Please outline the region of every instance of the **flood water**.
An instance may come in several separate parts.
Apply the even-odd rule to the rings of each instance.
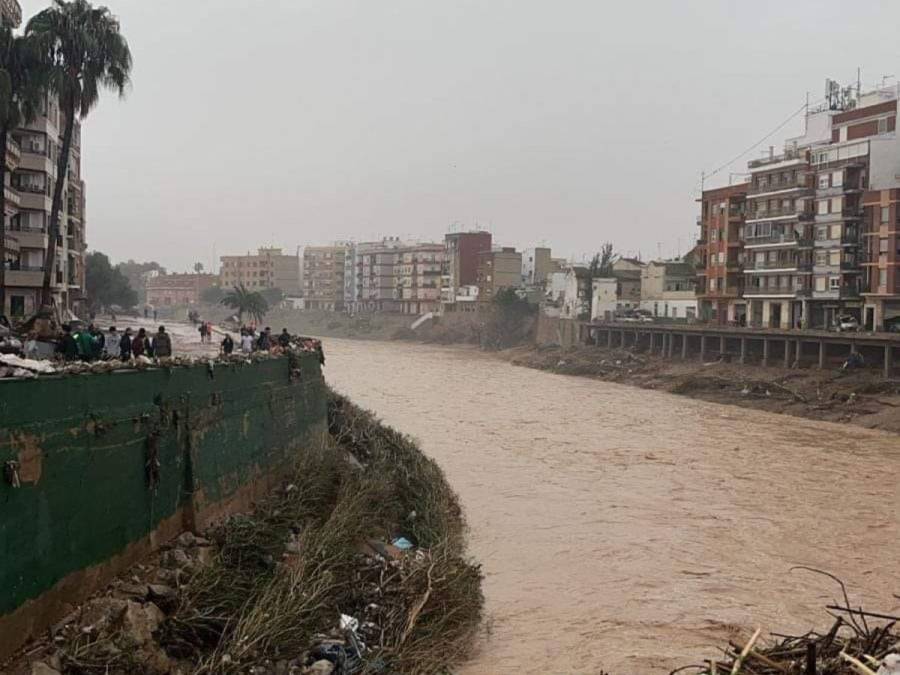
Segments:
[[[471,529],[470,552],[483,565],[489,634],[463,673],[657,673],[719,655],[719,648],[735,628],[787,632],[829,627],[825,607],[840,591],[826,578],[789,568],[800,563],[827,570],[847,581],[853,601],[873,611],[897,613],[900,602],[900,496],[900,436],[701,402],[668,394],[520,368],[474,350],[327,339],[326,377],[337,389],[420,441],[423,450],[440,463],[463,503]]]

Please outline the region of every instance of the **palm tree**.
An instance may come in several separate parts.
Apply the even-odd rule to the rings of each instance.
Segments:
[[[5,20],[0,27],[0,152],[5,154],[11,131],[16,128],[29,123],[34,119],[43,92],[42,85],[45,70],[32,41],[14,33],[12,25]],[[6,305],[6,281],[5,277],[6,243],[5,194],[0,199],[0,204],[4,204],[4,210],[0,214],[0,314],[4,313]],[[0,164],[0,185],[5,189],[7,168],[4,156]]]
[[[106,7],[95,7],[87,0],[54,0],[53,5],[34,16],[27,24],[25,34],[34,41],[48,68],[47,80],[49,91],[58,98],[63,123],[63,141],[57,162],[57,178],[54,188],[48,236],[49,243],[44,272],[42,303],[47,305],[51,304],[51,277],[54,269],[64,182],[66,178],[77,115],[83,119],[97,103],[101,89],[111,89],[123,97],[130,77],[132,58],[126,40],[120,31],[119,22]]]
[[[221,303],[237,312],[239,322],[242,322],[244,314],[248,314],[258,322],[256,323],[261,323],[269,308],[266,300],[260,293],[248,290],[243,284],[236,286],[222,298]]]

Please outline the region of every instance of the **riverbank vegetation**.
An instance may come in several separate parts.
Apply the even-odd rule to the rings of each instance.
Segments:
[[[459,503],[438,465],[424,455],[411,439],[381,423],[343,397],[331,393],[328,404],[329,433],[326,442],[301,454],[288,478],[250,513],[234,515],[198,537],[186,533],[148,564],[139,566],[54,629],[46,645],[31,652],[64,675],[90,675],[104,673],[287,673],[444,672],[467,657],[480,627],[483,603],[480,568],[468,559],[465,549],[465,523]]]

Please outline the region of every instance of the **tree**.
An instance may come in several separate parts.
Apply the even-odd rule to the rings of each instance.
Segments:
[[[589,265],[590,276],[592,279],[598,277],[608,277],[612,276],[615,257],[613,250],[613,243],[607,242],[602,245],[600,252],[594,255]]]
[[[277,305],[283,301],[285,294],[280,288],[265,288],[260,293],[270,307]]]
[[[129,258],[128,262],[118,263],[117,267],[128,280],[130,285],[138,294],[138,303],[142,304],[146,302],[146,279],[144,275],[148,272],[155,271],[162,275],[166,274],[166,268],[154,261],[139,263]]]
[[[45,265],[42,296],[43,305],[51,305],[51,280],[55,265],[56,250],[55,243],[59,235],[59,220],[62,203],[63,187],[67,174],[77,114],[83,120],[97,103],[101,89],[111,89],[123,97],[130,77],[132,58],[125,37],[121,34],[118,20],[104,7],[95,8],[88,0],[54,0],[54,4],[31,18],[26,27],[25,36],[33,41],[47,68],[47,83],[49,91],[58,98],[63,122],[63,143],[57,159],[57,179],[54,187],[48,236],[49,244]]]
[[[197,274],[201,274],[204,270],[204,266],[202,262],[196,262],[193,267],[195,273]]]
[[[504,349],[521,343],[527,339],[534,322],[533,317],[537,309],[512,288],[506,288],[498,291],[493,299],[490,314],[483,328],[482,341],[482,346],[489,349]]]
[[[5,18],[0,28],[0,147],[5,154],[11,131],[30,122],[35,118],[43,90],[44,76],[46,71],[36,49],[33,41],[14,33],[12,25]],[[6,285],[5,272],[6,250],[6,218],[0,213],[0,279],[0,315],[6,310]],[[5,160],[0,162],[0,186],[5,186],[7,169]]]
[[[225,306],[237,311],[238,320],[242,322],[244,314],[247,314],[257,321],[257,323],[261,323],[269,308],[265,298],[259,293],[254,291],[250,291],[242,284],[236,286],[224,296],[220,302]]]
[[[134,307],[138,300],[137,294],[131,287],[128,280],[119,267],[113,267],[108,257],[100,252],[91,252],[86,256],[85,265],[85,289],[88,296],[89,306],[95,310],[116,305],[126,308]]]

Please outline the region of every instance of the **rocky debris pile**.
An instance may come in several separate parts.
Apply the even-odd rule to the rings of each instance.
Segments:
[[[52,629],[45,643],[29,649],[31,663],[18,673],[40,672],[44,675],[123,675],[136,672],[158,675],[169,673],[281,675],[411,672],[441,673],[465,658],[479,629],[483,604],[480,569],[465,557],[463,520],[457,499],[435,463],[423,455],[410,439],[382,425],[341,397],[332,396],[328,406],[332,442],[303,453],[290,477],[249,513],[233,515],[200,536],[186,533]]]

